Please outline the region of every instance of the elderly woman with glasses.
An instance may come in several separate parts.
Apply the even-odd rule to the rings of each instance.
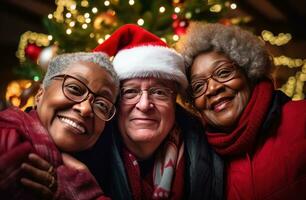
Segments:
[[[95,162],[93,172],[100,183],[105,193],[113,199],[135,200],[140,199],[222,199],[222,177],[223,171],[222,162],[207,144],[201,125],[196,119],[181,108],[176,102],[177,95],[181,93],[187,86],[187,80],[185,73],[183,59],[178,53],[171,49],[161,40],[156,36],[145,30],[135,25],[128,24],[121,27],[109,38],[94,50],[106,52],[110,56],[114,56],[113,63],[120,80],[120,94],[117,104],[117,114],[114,121],[108,147],[109,151],[108,156],[101,161]],[[107,165],[110,168],[103,173],[95,174],[99,170]],[[107,158],[107,162],[102,162]],[[97,169],[97,165],[102,166]]]
[[[187,74],[190,85],[190,101],[207,127],[206,133],[208,141],[220,156],[225,159],[226,187],[226,199],[297,199],[301,200],[306,198],[306,100],[292,101],[280,91],[274,90],[270,75],[271,65],[268,53],[261,40],[249,32],[234,26],[226,26],[219,24],[209,24],[193,23],[189,28],[186,35],[178,44],[178,48],[185,58],[188,70]]]
[[[53,59],[50,63],[42,85],[35,98],[36,108],[27,112],[23,112],[17,108],[10,108],[0,113],[0,193],[2,199],[36,199],[34,194],[25,188],[28,187],[40,192],[35,195],[53,196],[57,199],[85,199],[94,199],[99,196],[103,199],[102,192],[95,180],[86,168],[73,169],[68,165],[75,160],[66,153],[83,151],[92,147],[100,136],[105,126],[105,122],[110,120],[115,114],[114,103],[119,89],[119,80],[107,55],[100,53],[81,53],[62,54]],[[55,195],[49,193],[53,191]]]

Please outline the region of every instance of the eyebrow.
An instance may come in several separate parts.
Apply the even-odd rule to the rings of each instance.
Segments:
[[[222,60],[217,60],[212,63],[212,66],[216,68],[217,68],[226,63],[233,63],[233,61],[226,59],[220,59]],[[203,77],[203,72],[202,74],[198,74],[192,75],[190,79],[192,80],[193,79]]]

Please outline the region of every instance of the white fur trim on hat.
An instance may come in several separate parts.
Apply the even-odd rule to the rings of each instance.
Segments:
[[[139,46],[128,49],[124,49],[118,52],[113,61],[114,68],[120,80],[135,78],[153,77],[166,79],[173,80],[177,82],[185,89],[187,88],[188,82],[186,77],[183,57],[174,50],[167,47],[157,46]]]

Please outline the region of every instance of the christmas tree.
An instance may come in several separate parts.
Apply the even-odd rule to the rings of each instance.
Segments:
[[[47,68],[48,63],[53,56],[65,52],[90,51],[107,38],[119,27],[124,24],[131,23],[140,25],[160,37],[170,46],[174,45],[185,32],[188,25],[191,21],[218,22],[227,25],[248,23],[252,17],[230,18],[223,17],[231,9],[235,9],[237,5],[228,1],[220,0],[109,0],[104,0],[100,1],[92,0],[55,0],[56,8],[53,13],[49,14],[42,20],[48,33],[46,34],[28,31],[21,36],[17,54],[20,61],[20,67],[16,68],[16,73],[28,81],[14,82],[7,88],[6,99],[9,103],[23,108],[33,103],[33,95],[37,86]],[[297,72],[295,77],[290,77],[285,85],[281,88],[286,94],[294,99],[304,99],[303,89],[306,78],[306,60],[294,59],[283,56],[281,57],[274,57],[274,63],[278,66],[285,66],[297,68]],[[262,33],[262,38],[273,45],[284,45],[291,39],[291,35],[285,34],[279,34],[279,36],[275,36],[270,32],[266,31]]]

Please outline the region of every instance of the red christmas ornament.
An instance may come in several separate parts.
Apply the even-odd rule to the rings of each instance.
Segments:
[[[190,23],[186,20],[182,20],[178,19],[176,20],[174,20],[172,26],[175,34],[180,36],[186,33],[186,30],[189,24]]]
[[[26,57],[30,58],[32,61],[36,62],[37,59],[42,49],[34,44],[28,44],[25,49],[25,53]]]
[[[224,19],[220,19],[219,22],[220,23],[226,26],[228,26],[232,25],[231,20],[226,18],[222,18]]]

